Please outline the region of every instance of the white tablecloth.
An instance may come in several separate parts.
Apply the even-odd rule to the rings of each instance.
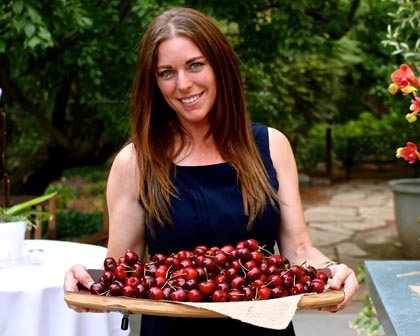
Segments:
[[[104,313],[76,313],[67,306],[64,300],[63,286],[65,273],[72,265],[80,263],[89,268],[100,268],[107,252],[105,248],[98,246],[68,242],[49,240],[25,240],[25,248],[28,256],[21,265],[0,270],[0,336],[92,336],[96,335],[107,336],[122,336],[129,335],[129,330],[121,330],[121,321],[123,316],[120,312]]]

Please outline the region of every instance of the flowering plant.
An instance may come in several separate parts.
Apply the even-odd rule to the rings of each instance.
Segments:
[[[395,70],[391,75],[392,82],[388,89],[391,94],[395,95],[400,91],[405,96],[411,96],[411,104],[409,108],[411,112],[406,114],[406,120],[411,123],[415,122],[417,120],[420,109],[420,98],[417,94],[417,88],[420,87],[420,79],[414,75],[414,73],[410,67],[406,64],[402,64],[399,69]],[[420,154],[415,143],[411,142],[407,142],[406,146],[398,148],[396,152],[397,158],[404,158],[410,165],[420,160]]]

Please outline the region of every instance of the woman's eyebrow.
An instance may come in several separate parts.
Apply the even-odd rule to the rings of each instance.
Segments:
[[[200,56],[196,56],[189,59],[184,63],[186,64],[190,64],[196,61],[201,59],[205,59],[205,57],[201,55]],[[170,65],[160,65],[156,67],[158,68],[156,69],[168,69],[173,67]]]

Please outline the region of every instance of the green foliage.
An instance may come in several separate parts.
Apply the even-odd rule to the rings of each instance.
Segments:
[[[4,101],[8,115],[9,139],[9,172],[13,174],[15,167],[30,165],[34,154],[41,158],[37,150],[52,148],[58,145],[61,151],[69,152],[66,168],[83,161],[94,160],[97,155],[102,161],[101,152],[123,143],[128,136],[129,113],[128,109],[129,93],[137,59],[138,40],[146,26],[159,10],[159,6],[153,1],[131,1],[126,3],[115,0],[108,1],[66,0],[37,1],[15,0],[0,3],[0,84],[4,91]]]
[[[102,226],[103,216],[102,212],[83,213],[79,211],[67,209],[68,210],[62,210],[57,212],[57,238],[65,240],[66,239],[82,238],[88,236],[97,232],[101,230]]]
[[[82,191],[84,194],[103,195],[105,194],[106,186],[106,180],[101,180],[103,181],[92,182],[88,183],[84,186]]]
[[[83,177],[86,181],[94,183],[97,182],[101,182],[107,179],[108,169],[108,165],[101,165],[99,166],[85,166],[77,167],[70,169],[66,170],[63,174],[64,179],[65,178],[71,178],[74,176],[83,176]]]
[[[347,139],[357,137],[367,138],[373,136],[380,138],[382,137],[383,141],[369,144],[369,148],[371,152],[366,152],[363,148],[356,153],[355,160],[363,161],[368,159],[370,155],[381,153],[385,159],[385,157],[389,159],[395,158],[396,148],[405,146],[406,142],[413,138],[417,131],[414,125],[409,123],[401,117],[401,111],[391,110],[390,113],[381,117],[376,117],[371,113],[366,111],[360,114],[359,118],[349,121],[343,125],[335,126],[332,130],[332,157],[334,161],[343,161],[347,152]],[[317,124],[310,130],[309,137],[311,140],[306,147],[304,159],[305,165],[302,165],[303,169],[312,167],[324,159],[325,151],[325,124]]]
[[[79,192],[75,189],[69,186],[64,185],[62,182],[54,182],[56,183],[51,183],[46,190],[46,192],[56,192],[58,196],[57,199],[57,210],[64,209],[66,209],[71,200],[72,200],[79,197]]]
[[[61,146],[59,153],[66,153],[65,169],[75,165],[82,165],[106,148],[124,143],[128,134],[130,88],[136,65],[139,39],[152,18],[163,9],[171,6],[185,5],[202,9],[213,17],[227,35],[240,56],[251,120],[282,129],[291,141],[300,167],[305,163],[324,160],[325,126],[332,120],[335,132],[350,120],[357,119],[362,112],[368,111],[379,118],[388,112],[388,106],[396,106],[383,87],[396,63],[389,54],[389,46],[380,43],[386,39],[386,27],[391,24],[394,37],[394,27],[408,27],[416,33],[417,11],[397,10],[401,6],[417,9],[418,4],[409,0],[363,1],[262,0],[258,1],[212,0],[158,1],[146,0],[122,1],[54,0],[46,1],[12,0],[0,3],[0,85],[11,83],[9,87],[4,88],[6,105],[9,111],[8,122],[10,168],[29,166],[37,149],[48,148],[57,143]],[[398,38],[407,37],[416,47],[415,34],[406,34],[400,28]],[[107,160],[99,156],[94,165]]]
[[[389,13],[389,14],[393,21],[387,27],[387,33],[386,38],[381,42],[385,46],[394,49],[392,55],[402,55],[405,60],[411,60],[416,62],[420,62],[420,38],[419,34],[420,26],[420,2],[413,0],[393,0],[398,6],[397,11]]]

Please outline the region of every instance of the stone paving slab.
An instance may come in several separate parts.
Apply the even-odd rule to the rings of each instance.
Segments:
[[[304,215],[307,222],[309,223],[313,221],[322,221],[327,222],[341,220],[357,220],[358,214],[358,208],[355,206],[350,206],[346,207],[342,206],[337,207],[333,206],[325,205],[324,206],[312,207],[305,210]]]

